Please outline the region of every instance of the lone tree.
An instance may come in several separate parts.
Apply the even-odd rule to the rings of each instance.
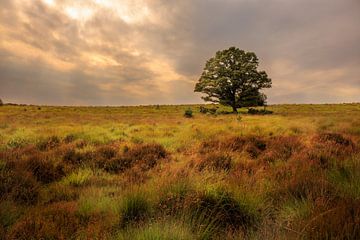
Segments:
[[[234,47],[230,48],[216,53],[215,57],[209,59],[198,82],[195,86],[195,92],[205,93],[206,96],[201,97],[206,101],[233,107],[233,112],[237,113],[237,108],[255,106],[263,106],[266,102],[266,95],[260,92],[261,89],[266,88],[271,88],[272,83],[265,71],[258,71],[259,60],[254,52],[246,52]]]
[[[0,97],[0,106],[3,106],[3,102]]]

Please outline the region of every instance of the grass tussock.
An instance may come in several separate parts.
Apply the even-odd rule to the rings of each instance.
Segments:
[[[107,159],[103,159],[103,162],[99,164],[102,165],[105,171],[115,173],[120,173],[126,170],[131,168],[136,167],[144,171],[150,170],[156,166],[160,161],[165,159],[168,155],[164,147],[158,144],[146,144],[142,145],[137,145],[132,148],[128,149],[118,156]]]

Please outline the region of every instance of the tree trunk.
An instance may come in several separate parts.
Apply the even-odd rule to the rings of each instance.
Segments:
[[[232,106],[233,110],[233,113],[238,113],[237,108],[234,106]]]

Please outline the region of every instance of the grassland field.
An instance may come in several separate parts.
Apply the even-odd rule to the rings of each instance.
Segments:
[[[267,115],[249,115],[244,108],[239,114],[223,114],[231,110],[220,106],[217,114],[203,114],[199,112],[200,106],[215,107],[211,105],[142,106],[122,107],[63,107],[41,106],[0,106],[0,239],[132,239],[136,240],[229,239],[360,239],[360,104],[339,104],[274,105],[266,107],[274,113]],[[184,111],[189,108],[193,110],[193,118],[184,118]]]

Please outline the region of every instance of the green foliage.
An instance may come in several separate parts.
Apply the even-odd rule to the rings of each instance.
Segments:
[[[215,56],[207,61],[205,68],[198,82],[195,87],[195,92],[201,92],[207,95],[202,98],[206,101],[218,103],[232,107],[234,112],[239,108],[243,107],[264,105],[266,101],[266,96],[259,91],[262,89],[271,87],[271,80],[267,75],[265,71],[259,71],[257,70],[259,63],[257,56],[252,52],[246,52],[234,47],[229,48],[229,49],[217,52]]]
[[[217,110],[217,108],[207,108],[203,106],[200,106],[200,113],[207,114],[215,114]]]
[[[274,111],[270,111],[265,109],[260,109],[260,110],[253,108],[249,108],[248,110],[248,114],[250,114],[257,115],[255,114],[261,115],[272,114],[273,112]]]
[[[189,108],[185,110],[184,115],[184,116],[188,118],[192,118],[193,116],[193,112],[191,108]]]

